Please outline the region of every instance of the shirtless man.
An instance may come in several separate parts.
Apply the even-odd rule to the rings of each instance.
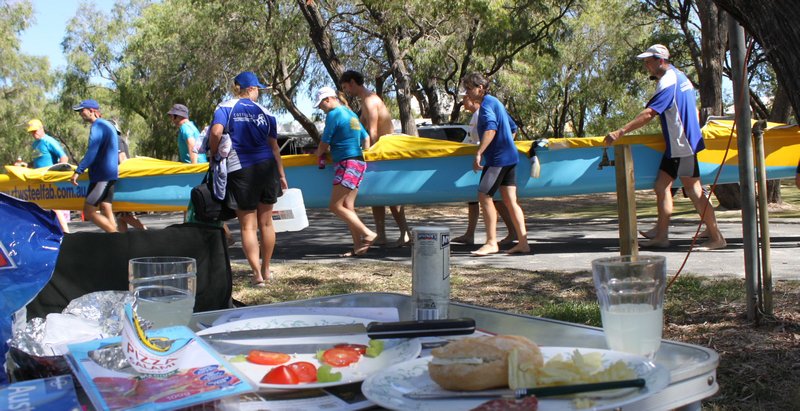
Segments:
[[[394,133],[391,115],[381,98],[375,93],[364,87],[364,76],[358,71],[345,71],[340,78],[340,87],[349,95],[359,98],[362,105],[360,119],[370,137],[370,147],[376,143],[382,135]],[[394,246],[401,247],[410,243],[410,232],[405,218],[404,206],[389,206],[400,231],[400,236]],[[386,244],[385,216],[385,206],[373,206],[372,210],[378,236],[372,244],[381,245]]]

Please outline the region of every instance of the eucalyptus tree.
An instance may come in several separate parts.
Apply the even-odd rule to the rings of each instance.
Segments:
[[[300,111],[295,102],[299,85],[310,71],[308,39],[297,31],[299,12],[290,0],[244,0],[233,2],[199,2],[191,0],[169,0],[151,3],[143,0],[133,0],[115,5],[113,17],[85,11],[76,16],[65,44],[76,79],[74,88],[87,83],[87,78],[99,75],[107,80],[114,92],[115,103],[121,111],[142,119],[148,130],[139,143],[140,153],[163,158],[174,158],[178,148],[174,142],[175,130],[165,114],[174,103],[182,103],[190,108],[191,117],[200,127],[210,122],[215,105],[228,96],[234,76],[242,71],[253,71],[270,84],[274,101],[267,92],[262,97],[262,102],[275,110],[289,112],[312,132],[316,132],[312,122]]]
[[[0,4],[0,36],[3,40],[0,44],[0,114],[0,164],[11,164],[20,156],[27,162],[31,161],[32,152],[30,148],[31,138],[25,127],[27,121],[35,116],[45,120],[46,94],[54,84],[54,76],[50,73],[48,60],[43,57],[30,56],[21,52],[20,33],[30,26],[33,18],[33,9],[30,2],[3,0]]]
[[[636,0],[617,0],[602,2],[585,2],[578,5],[563,20],[564,29],[553,37],[547,52],[541,54],[532,49],[520,54],[513,65],[503,71],[502,76],[510,110],[520,116],[519,121],[525,125],[530,137],[552,136],[561,137],[579,137],[604,134],[640,111],[650,85],[640,64],[634,57],[652,30],[648,17],[640,14]],[[619,21],[627,21],[623,26]]]

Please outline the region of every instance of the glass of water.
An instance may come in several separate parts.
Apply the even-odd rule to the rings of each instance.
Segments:
[[[640,355],[653,359],[660,346],[663,327],[663,306],[666,282],[666,265],[664,256],[617,256],[592,260],[592,268],[595,288],[597,293],[601,314],[603,329],[609,349]]]
[[[130,259],[128,267],[129,279],[129,288],[135,297],[134,308],[138,316],[152,323],[152,328],[158,328],[176,325],[187,325],[190,321],[194,306],[196,289],[196,262],[194,258],[184,257],[161,256],[157,257],[143,257]]]

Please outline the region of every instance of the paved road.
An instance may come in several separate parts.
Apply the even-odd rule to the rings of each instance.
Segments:
[[[543,220],[528,215],[528,234],[533,254],[509,256],[501,254],[476,258],[469,253],[478,246],[451,244],[451,264],[466,266],[486,265],[531,270],[551,270],[573,272],[590,269],[592,259],[619,254],[618,227],[615,220],[589,220],[571,219]],[[672,243],[670,248],[642,251],[666,256],[670,275],[676,273],[686,259],[684,273],[706,276],[744,277],[744,255],[741,223],[737,221],[720,221],[720,227],[728,242],[728,247],[724,250],[693,252],[687,258],[697,219],[673,220],[671,231]],[[342,260],[336,256],[348,249],[351,240],[345,225],[326,210],[308,210],[310,226],[302,231],[278,233],[278,241],[273,259],[276,263],[291,262],[322,263]],[[772,274],[774,279],[789,279],[800,280],[800,219],[783,219],[770,222]],[[364,259],[411,264],[411,249],[407,247],[393,249],[373,247]],[[409,219],[410,226],[445,226],[450,228],[453,236],[460,235],[465,229],[466,218],[438,218],[434,221]],[[139,216],[153,230],[181,222],[182,213],[163,213]],[[90,222],[74,222],[70,224],[72,231],[98,230]],[[244,262],[241,244],[238,240],[231,251],[231,260]],[[240,240],[238,223],[233,220],[230,225],[236,239]],[[389,223],[389,238],[397,238],[396,228]],[[475,240],[481,241],[485,238],[480,223]],[[650,227],[653,221],[639,220],[640,227]],[[371,218],[361,214],[364,221],[371,225]]]

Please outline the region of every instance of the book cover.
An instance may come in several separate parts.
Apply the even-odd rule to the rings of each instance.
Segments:
[[[0,387],[0,410],[22,410],[63,411],[80,411],[81,407],[77,398],[72,377],[68,375],[60,376],[17,382]]]
[[[143,375],[123,361],[117,363],[101,360],[102,356],[97,355],[98,350],[121,349],[122,337],[117,337],[69,345],[68,362],[95,407],[102,410],[122,409],[135,410],[163,410],[179,408],[212,401],[229,396],[255,391],[255,386],[187,327],[180,326],[158,329],[159,335],[174,340],[189,339],[177,359],[177,366],[171,374],[164,376]]]

